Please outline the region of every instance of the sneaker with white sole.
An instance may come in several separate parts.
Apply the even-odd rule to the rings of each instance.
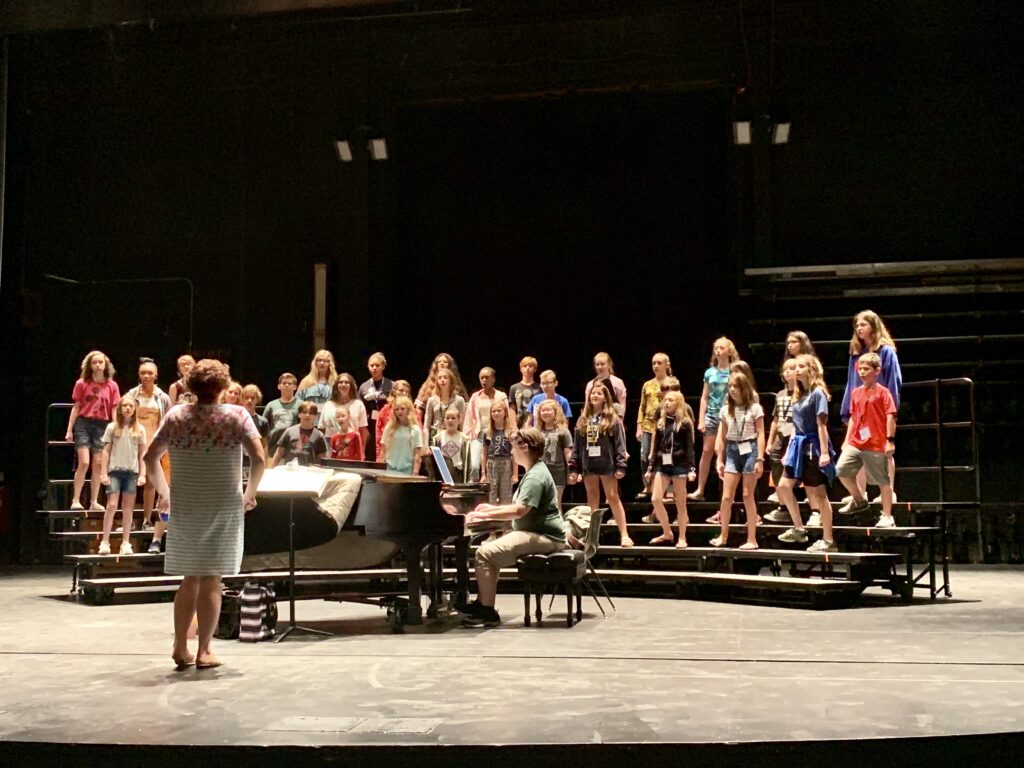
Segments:
[[[778,536],[778,540],[789,543],[805,543],[808,539],[806,531],[802,528],[791,528]]]
[[[845,504],[849,503],[853,501],[853,499],[852,495],[846,495],[841,499],[841,503]]]
[[[810,515],[806,523],[806,527],[821,528],[821,517],[819,512],[815,511]]]
[[[766,521],[774,523],[790,523],[792,519],[788,511],[784,508],[780,507],[767,513],[764,518]]]
[[[882,514],[879,519],[875,526],[877,528],[891,528],[896,527],[895,521],[893,515],[886,515]]]
[[[148,554],[160,554],[161,552],[160,541],[155,539],[150,542],[148,549]]]
[[[824,540],[826,539],[820,539],[807,548],[807,552],[817,552],[824,553],[837,551],[837,547],[834,541]]]
[[[879,495],[872,500],[872,503],[876,504],[880,504],[882,502],[881,495]],[[898,501],[897,496],[894,491],[892,494],[892,502],[895,503]]]
[[[645,515],[641,518],[642,522],[648,524],[657,524],[658,522],[656,517],[653,512]]]
[[[134,554],[133,548],[130,542],[123,542],[120,547],[119,552],[120,555],[130,555]]]
[[[780,502],[776,492],[775,494],[774,492],[768,496],[767,501],[770,503],[779,504]]]
[[[486,627],[490,628],[500,626],[501,622],[499,613],[492,607],[482,605],[471,614],[465,616],[462,621],[462,626],[467,627]]]
[[[109,542],[101,541],[98,548],[97,553],[99,555],[111,555],[111,548]]]
[[[90,507],[90,511],[105,512],[105,507],[97,501],[92,503]]]
[[[74,500],[70,506],[70,510],[75,511],[84,511],[84,507],[79,500]]]

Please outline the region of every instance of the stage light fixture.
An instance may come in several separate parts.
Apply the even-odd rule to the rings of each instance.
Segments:
[[[384,161],[388,159],[388,151],[386,141],[384,138],[374,138],[369,140],[368,147],[372,159],[376,161]]]
[[[335,146],[339,161],[348,163],[353,161],[353,156],[350,143],[346,140],[335,141]]]
[[[791,122],[781,122],[772,125],[772,144],[776,145],[783,144],[787,144],[789,140],[791,126]]]
[[[738,121],[733,123],[733,136],[734,144],[739,145],[751,145],[751,122],[747,121]]]

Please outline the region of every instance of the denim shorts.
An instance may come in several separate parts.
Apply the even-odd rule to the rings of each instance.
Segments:
[[[705,415],[705,431],[704,433],[705,437],[712,436],[717,432],[720,420],[720,412],[711,413],[710,408]]]
[[[686,477],[690,471],[690,467],[681,466],[663,465],[659,465],[655,468],[655,472],[670,477]]]
[[[111,494],[124,493],[135,493],[137,488],[137,483],[138,473],[128,470],[111,470],[107,472],[110,482],[108,491]]]
[[[74,443],[76,447],[88,447],[91,453],[100,453],[103,449],[102,438],[106,429],[108,422],[103,420],[79,417],[75,421],[73,428]]]
[[[725,462],[725,469],[726,473],[743,474],[753,474],[755,470],[755,463],[759,457],[756,440],[742,441],[730,441],[726,441]],[[744,455],[740,454],[740,445],[750,445],[750,452]]]

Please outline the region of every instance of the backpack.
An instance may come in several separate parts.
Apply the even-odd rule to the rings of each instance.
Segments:
[[[258,642],[274,638],[278,616],[275,592],[272,587],[255,582],[247,581],[244,585],[239,596],[239,630],[238,639],[243,642]]]

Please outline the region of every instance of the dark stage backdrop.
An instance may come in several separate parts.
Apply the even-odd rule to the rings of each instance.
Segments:
[[[504,386],[518,379],[517,361],[527,352],[558,371],[565,395],[579,398],[595,351],[607,350],[637,393],[653,350],[666,349],[678,364],[700,362],[711,336],[730,323],[720,310],[736,293],[736,270],[730,256],[730,195],[728,99],[722,92],[705,93],[585,95],[539,100],[409,109],[401,113],[396,137],[384,280],[408,289],[390,294],[387,308],[376,307],[375,329],[395,358],[417,361],[417,375],[436,349],[451,350],[472,380],[481,364],[494,365]]]

